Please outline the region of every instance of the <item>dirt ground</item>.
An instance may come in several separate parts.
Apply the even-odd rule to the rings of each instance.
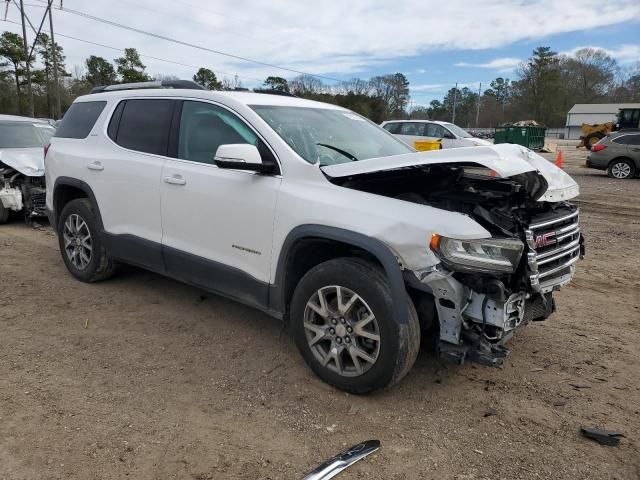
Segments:
[[[558,311],[548,321],[533,324],[519,332],[511,343],[512,353],[502,369],[448,364],[424,352],[407,378],[391,391],[364,397],[345,394],[320,382],[306,366],[278,322],[255,310],[141,270],[130,268],[108,282],[86,285],[71,278],[61,261],[55,237],[49,227],[33,228],[17,222],[0,227],[0,479],[295,479],[345,447],[367,439],[380,439],[382,450],[343,473],[340,478],[405,479],[640,479],[640,277],[640,180],[612,181],[604,173],[581,168],[586,154],[566,146],[565,167],[582,186],[579,201],[588,257],[578,265],[576,280],[557,294]],[[619,447],[604,447],[579,435],[582,424],[621,431],[625,435]],[[493,407],[497,415],[484,416]]]

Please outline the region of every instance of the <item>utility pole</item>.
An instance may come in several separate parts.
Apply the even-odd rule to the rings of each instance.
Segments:
[[[456,124],[455,123],[456,103],[457,101],[457,88],[458,84],[456,81],[454,92],[453,108],[452,119],[452,123]]]
[[[58,120],[61,116],[61,105],[58,74],[57,51],[54,34],[54,31],[52,15],[53,8],[52,7],[53,0],[49,0],[49,5],[48,9],[49,17],[50,31],[51,53],[53,61],[54,93],[54,118]]]
[[[481,95],[481,89],[482,83],[480,82],[478,93],[478,97],[477,106],[476,116],[475,127],[478,128],[479,118],[480,107]]]
[[[28,92],[28,103],[29,101],[28,109],[28,113],[30,117],[34,117],[34,103],[32,85],[31,81],[30,62],[30,57],[27,42],[26,30],[25,17],[25,13],[24,9],[23,0],[20,0],[21,20],[22,24],[23,40],[23,44],[26,68],[25,67],[26,72]]]

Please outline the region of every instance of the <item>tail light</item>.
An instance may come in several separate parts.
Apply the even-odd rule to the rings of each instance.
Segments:
[[[46,160],[46,156],[50,147],[51,144],[50,143],[46,143],[48,144],[44,145],[44,157]]]
[[[601,151],[607,148],[607,146],[605,145],[597,144],[591,147],[591,152],[596,152]]]

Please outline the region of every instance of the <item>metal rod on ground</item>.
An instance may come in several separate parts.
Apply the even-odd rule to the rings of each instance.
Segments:
[[[33,92],[32,88],[29,55],[26,32],[25,13],[24,9],[23,0],[20,0],[21,21],[22,25],[23,39],[23,44],[25,59],[25,68],[27,81],[28,93],[28,113],[30,117],[34,117],[34,105]]]
[[[452,123],[456,124],[455,123],[456,103],[457,101],[457,88],[458,84],[456,81],[454,92],[453,108],[452,119]]]
[[[49,17],[50,29],[51,53],[53,61],[54,76],[54,99],[55,103],[54,112],[54,118],[58,120],[61,116],[61,105],[58,72],[57,54],[57,50],[55,42],[53,22],[52,15],[53,15],[51,6],[54,0],[50,0],[49,5]]]
[[[478,97],[477,106],[476,116],[475,127],[478,128],[479,120],[480,105],[481,99],[481,89],[482,83],[480,82],[478,93]]]

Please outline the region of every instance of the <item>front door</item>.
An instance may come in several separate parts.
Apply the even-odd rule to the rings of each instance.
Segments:
[[[219,145],[246,143],[257,145],[263,140],[234,113],[218,105],[202,101],[184,101],[180,115],[176,157],[165,161],[160,182],[163,253],[167,273],[176,278],[264,307],[267,302],[275,207],[281,180],[280,175],[267,175],[251,172],[218,168],[214,163],[214,157]]]

